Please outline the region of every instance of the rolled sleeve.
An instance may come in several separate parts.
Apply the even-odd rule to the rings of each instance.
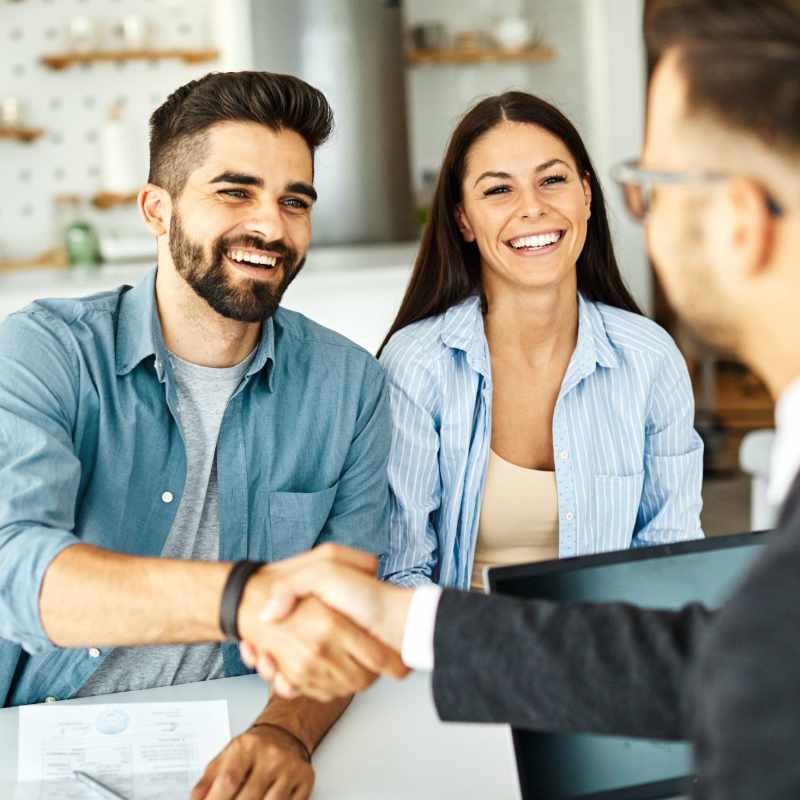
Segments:
[[[432,582],[438,559],[438,537],[431,518],[441,505],[441,479],[439,467],[439,440],[436,393],[437,380],[430,366],[422,365],[409,358],[393,340],[384,351],[381,362],[387,372],[392,416],[392,441],[388,471],[391,494],[390,544],[389,555],[384,565],[383,576],[394,584],[410,587],[423,586]]]
[[[645,474],[636,532],[633,542],[634,547],[703,537],[700,519],[702,505],[703,443],[694,428],[694,400],[691,382],[685,362],[679,350],[672,344],[659,378],[653,382],[649,412],[646,422],[644,460]]]
[[[39,609],[39,596],[44,575],[53,559],[64,549],[79,541],[74,533],[75,508],[81,473],[81,465],[75,453],[71,434],[76,405],[77,368],[64,343],[68,338],[61,322],[43,311],[26,311],[11,316],[0,327],[0,637],[15,642],[33,655],[53,647],[42,626]]]

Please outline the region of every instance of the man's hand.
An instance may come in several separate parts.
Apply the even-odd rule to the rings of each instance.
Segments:
[[[400,677],[407,673],[396,651],[380,642],[344,616],[311,597],[299,603],[296,596],[287,597],[286,605],[277,609],[277,617],[282,618],[293,612],[289,618],[267,623],[260,616],[267,601],[284,596],[282,592],[275,592],[275,588],[298,571],[317,572],[327,566],[338,564],[349,568],[365,577],[373,575],[377,569],[377,560],[369,554],[334,545],[324,545],[299,556],[261,568],[248,582],[239,612],[239,627],[243,637],[259,653],[268,653],[280,666],[281,677],[273,688],[282,697],[290,698],[299,693],[322,702],[349,695],[367,688],[380,673]],[[262,676],[272,673],[262,670]]]
[[[413,590],[383,582],[343,562],[326,561],[315,565],[298,569],[278,577],[272,584],[270,601],[261,609],[260,618],[265,621],[275,620],[286,616],[301,598],[315,596],[328,606],[337,610],[397,652],[402,649],[405,627]]]
[[[274,588],[278,584],[285,578],[297,571],[318,569],[325,565],[336,564],[349,567],[369,576],[375,576],[378,568],[378,559],[366,552],[330,543],[326,543],[296,556],[268,564],[259,569],[247,582],[238,613],[238,626],[244,638],[253,639],[249,634],[256,632],[262,622],[260,615],[267,601],[276,602]],[[294,602],[287,598],[287,605],[284,609],[276,608],[275,620],[284,617],[293,608]]]
[[[396,654],[401,649],[412,591],[381,582],[361,571],[341,563],[326,562],[293,571],[277,579],[272,585],[272,597],[262,610],[261,617],[265,620],[274,620],[290,614],[297,603],[312,594],[328,606],[334,608],[382,641]],[[251,642],[243,641],[241,648],[242,658],[250,667],[255,667],[265,680],[273,682],[273,691],[287,698],[306,691],[298,684],[284,670],[280,658],[255,646]],[[404,677],[408,671],[400,661],[401,668],[393,677]]]
[[[293,613],[285,620],[267,624],[263,623],[265,640],[269,642],[269,652],[280,665],[280,673],[289,685],[298,689],[305,696],[323,703],[361,691],[369,687],[380,672],[398,677],[404,671],[399,656],[342,615],[328,607],[313,596],[300,601]],[[294,693],[279,684],[275,689],[280,696],[292,697]]]
[[[191,793],[190,800],[227,800],[231,798],[256,798],[260,800],[308,800],[314,783],[314,773],[304,747],[294,736],[278,727],[257,724],[235,739],[211,762]]]

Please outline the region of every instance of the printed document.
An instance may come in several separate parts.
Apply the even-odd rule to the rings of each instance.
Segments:
[[[24,706],[19,709],[18,789],[14,800],[96,800],[96,794],[73,779],[73,770],[83,771],[128,800],[153,800],[165,798],[186,798],[207,765],[225,746],[230,738],[227,700],[214,701],[86,705],[46,705]]]

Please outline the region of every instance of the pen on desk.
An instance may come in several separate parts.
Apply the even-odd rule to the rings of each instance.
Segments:
[[[82,784],[90,788],[100,797],[105,798],[105,800],[126,800],[123,796],[107,787],[86,773],[81,771],[73,771],[73,777]]]

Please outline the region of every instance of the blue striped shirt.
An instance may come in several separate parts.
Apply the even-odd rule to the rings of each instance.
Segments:
[[[559,557],[566,557],[702,537],[700,523],[703,444],[693,427],[694,400],[686,363],[670,336],[653,321],[630,312],[588,301],[579,295],[579,324],[577,344],[566,371],[554,411],[552,429],[559,507]],[[492,390],[491,365],[479,298],[472,296],[439,316],[419,321],[394,334],[380,358],[389,378],[393,425],[389,478],[392,491],[390,554],[382,566],[384,577],[403,585],[420,585],[430,581],[467,590],[477,541],[480,509],[490,449]]]

